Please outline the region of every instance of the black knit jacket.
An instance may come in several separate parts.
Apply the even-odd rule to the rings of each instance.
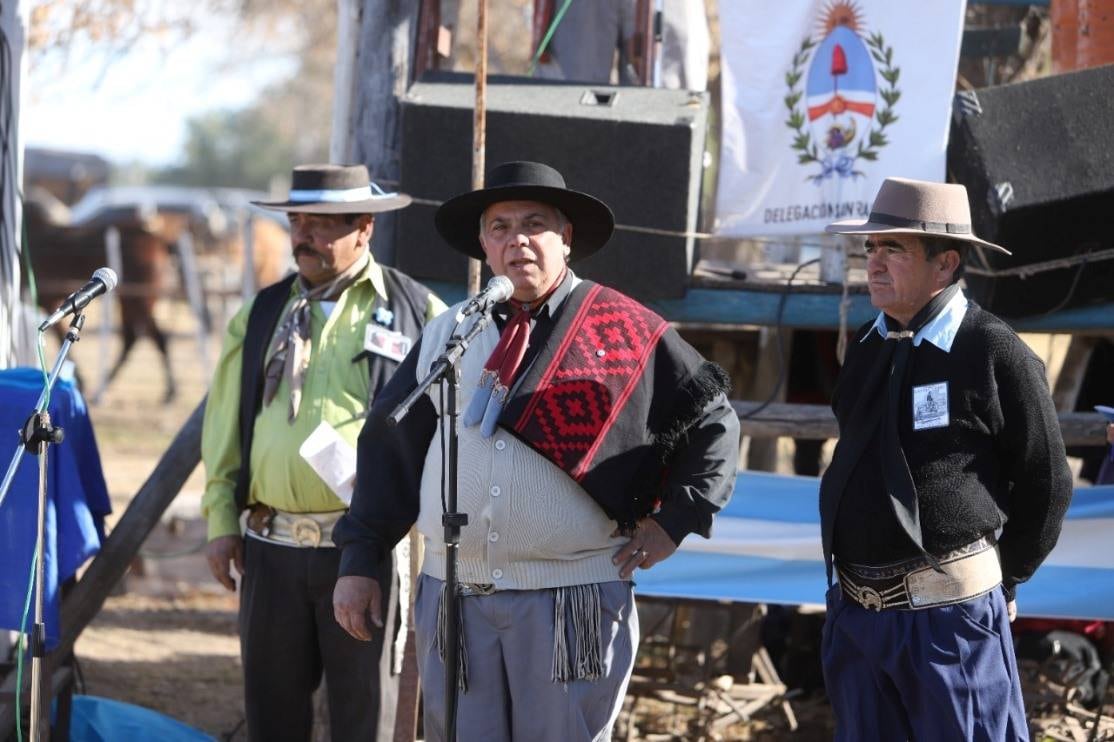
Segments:
[[[902,395],[899,423],[901,441],[917,490],[924,545],[928,551],[938,555],[1001,529],[999,544],[1006,594],[1012,598],[1015,586],[1030,577],[1055,545],[1072,493],[1072,482],[1056,413],[1047,384],[1043,363],[1004,322],[970,303],[949,353],[924,340],[913,351]],[[863,384],[886,342],[866,324],[852,343],[832,401],[842,436],[868,434],[872,438],[842,492],[836,510],[833,551],[839,561],[879,565],[917,556],[916,548],[898,525],[887,498],[881,467],[881,424],[875,432],[843,430],[864,389]],[[949,424],[943,427],[913,430],[912,387],[940,383],[948,383]],[[884,404],[884,386],[876,394],[875,404]]]

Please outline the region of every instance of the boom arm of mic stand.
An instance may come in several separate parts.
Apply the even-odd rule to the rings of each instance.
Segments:
[[[482,314],[464,336],[453,335],[446,344],[446,349],[431,365],[428,374],[405,399],[397,405],[388,417],[388,425],[397,426],[409,413],[411,408],[426,391],[456,365],[470,344],[491,321],[491,315],[489,311]]]

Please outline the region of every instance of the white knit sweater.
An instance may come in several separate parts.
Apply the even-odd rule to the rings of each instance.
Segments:
[[[470,522],[463,528],[457,569],[461,582],[492,584],[499,590],[541,589],[619,580],[618,568],[610,559],[627,539],[610,536],[616,525],[584,490],[562,470],[500,427],[490,438],[483,438],[478,427],[466,428],[458,424],[458,511],[467,514]],[[444,580],[440,432],[436,432],[427,452],[421,486],[421,510],[417,525],[425,540],[424,574]],[[461,410],[465,409],[477,385],[484,364],[500,338],[497,328],[491,323],[468,349],[461,362]],[[419,380],[424,377],[433,361],[440,355],[453,328],[456,306],[433,320],[424,330],[417,372]],[[435,384],[429,396],[440,413],[439,388]],[[471,325],[472,317],[464,323],[465,329]]]

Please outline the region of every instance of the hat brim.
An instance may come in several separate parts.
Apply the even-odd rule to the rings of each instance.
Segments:
[[[471,257],[483,260],[485,256],[479,237],[479,220],[482,213],[493,203],[523,200],[548,204],[560,210],[574,227],[569,262],[582,259],[596,252],[606,244],[614,231],[614,215],[608,206],[594,197],[577,191],[541,185],[514,185],[484,189],[463,194],[446,201],[439,207],[435,215],[435,225],[439,233],[451,247]]]
[[[878,234],[912,235],[926,237],[935,237],[964,242],[983,247],[1008,255],[1013,255],[1010,251],[998,245],[971,235],[964,235],[948,233],[935,232],[905,227],[895,227],[891,225],[867,220],[842,220],[830,224],[825,227],[825,231],[829,233],[855,235]]]
[[[399,193],[379,198],[348,202],[318,202],[288,201],[276,202],[252,201],[251,203],[262,208],[290,213],[341,214],[373,214],[399,210],[411,204],[412,198],[406,194]]]

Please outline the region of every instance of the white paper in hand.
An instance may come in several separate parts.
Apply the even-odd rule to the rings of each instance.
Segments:
[[[314,471],[346,505],[350,505],[352,500],[356,470],[356,450],[342,438],[333,427],[326,422],[321,422],[300,447],[299,452]]]

